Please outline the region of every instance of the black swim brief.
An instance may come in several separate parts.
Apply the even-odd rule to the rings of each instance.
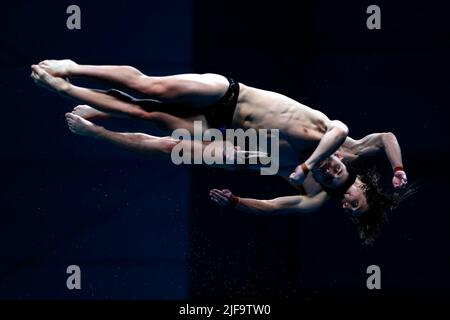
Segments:
[[[207,120],[210,127],[222,130],[224,130],[231,127],[234,113],[236,108],[238,99],[240,86],[238,82],[231,78],[227,78],[230,84],[228,89],[224,96],[220,100],[214,104],[206,108],[204,114]]]

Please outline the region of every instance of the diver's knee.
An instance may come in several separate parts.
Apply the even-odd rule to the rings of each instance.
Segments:
[[[150,77],[145,75],[141,75],[135,79],[133,86],[134,89],[142,94],[150,96],[158,100],[162,100],[173,95],[174,86],[170,81],[164,77]]]

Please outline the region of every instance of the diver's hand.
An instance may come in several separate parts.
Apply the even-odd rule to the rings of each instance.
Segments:
[[[304,181],[306,177],[310,170],[306,164],[304,163],[298,166],[297,166],[294,172],[290,174],[289,178],[291,183],[299,185],[303,184]]]
[[[210,190],[209,195],[210,199],[218,205],[223,207],[228,206],[235,206],[239,201],[239,197],[233,195],[231,191],[227,189],[220,190],[218,189],[214,189]]]
[[[240,157],[242,157],[242,155],[241,150],[239,146],[235,146],[230,143],[227,141],[224,148],[223,153],[223,155],[225,159],[225,163],[229,163],[233,164],[238,163]]]
[[[392,181],[393,186],[395,189],[399,189],[405,187],[407,184],[408,183],[406,173],[402,170],[397,170],[394,174]]]

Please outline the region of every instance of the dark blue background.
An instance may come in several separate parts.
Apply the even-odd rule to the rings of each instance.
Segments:
[[[153,75],[192,72],[192,5],[184,1],[139,2],[119,1],[114,3],[85,1],[78,2],[82,15],[82,30],[70,32],[66,27],[66,9],[72,2],[21,2],[8,6],[3,21],[7,32],[2,39],[2,78],[0,82],[4,99],[2,106],[8,106],[1,129],[2,137],[2,219],[0,237],[0,296],[4,298],[80,298],[97,299],[112,298],[179,299],[189,297],[189,240],[190,174],[188,169],[153,160],[72,135],[65,126],[64,113],[70,111],[77,104],[35,86],[29,77],[31,64],[49,58],[69,57],[82,63],[105,64],[131,64]],[[71,264],[80,265],[82,272],[82,290],[77,292],[66,289],[66,267]],[[149,132],[149,125],[130,122],[113,124],[117,129]]]
[[[446,204],[448,192],[448,121],[450,28],[446,23],[445,8],[432,3],[414,3],[410,0],[382,5],[382,30],[370,31],[365,28],[365,10],[370,3],[345,4],[320,1],[303,1],[299,3],[245,4],[234,1],[172,1],[76,2],[82,8],[82,30],[70,31],[65,28],[67,2],[54,3],[21,1],[8,5],[2,17],[1,70],[0,86],[3,100],[2,143],[2,202],[0,232],[0,298],[169,299],[243,297],[320,297],[330,293],[336,296],[365,296],[366,266],[373,264],[381,266],[383,291],[431,297],[447,297],[450,282],[446,273],[450,268],[449,237],[450,221]],[[148,74],[160,75],[189,72],[214,72],[231,76],[246,84],[280,92],[325,112],[329,117],[342,120],[350,127],[350,136],[357,138],[372,132],[393,131],[400,140],[409,180],[421,182],[420,192],[393,214],[373,247],[363,247],[358,241],[355,228],[340,210],[331,205],[318,214],[288,217],[258,217],[216,208],[207,199],[207,191],[214,187],[227,187],[242,196],[265,198],[294,194],[294,190],[276,177],[265,177],[243,172],[230,172],[207,168],[177,167],[72,135],[66,128],[63,115],[77,104],[35,87],[29,76],[29,66],[43,59],[66,57],[85,64],[126,64],[135,66]],[[67,291],[65,267],[77,263],[82,269],[83,291]],[[146,123],[114,122],[111,127],[123,130],[152,132]]]

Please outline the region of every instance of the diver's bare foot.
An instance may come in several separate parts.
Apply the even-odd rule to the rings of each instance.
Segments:
[[[70,88],[71,84],[63,79],[58,77],[54,77],[48,73],[40,67],[36,65],[32,65],[32,70],[31,77],[37,85],[41,86],[49,90],[61,93],[66,91]]]
[[[70,70],[78,65],[77,64],[77,63],[69,59],[66,59],[62,60],[45,60],[39,63],[39,66],[49,73],[50,74],[56,77],[69,77],[70,75]]]
[[[78,115],[79,116],[87,120],[102,119],[108,118],[111,116],[107,113],[103,112],[91,107],[88,105],[78,105],[73,109],[72,114]]]
[[[89,136],[95,135],[96,131],[99,127],[87,120],[86,120],[79,116],[72,113],[66,113],[66,120],[70,131],[78,135]]]

